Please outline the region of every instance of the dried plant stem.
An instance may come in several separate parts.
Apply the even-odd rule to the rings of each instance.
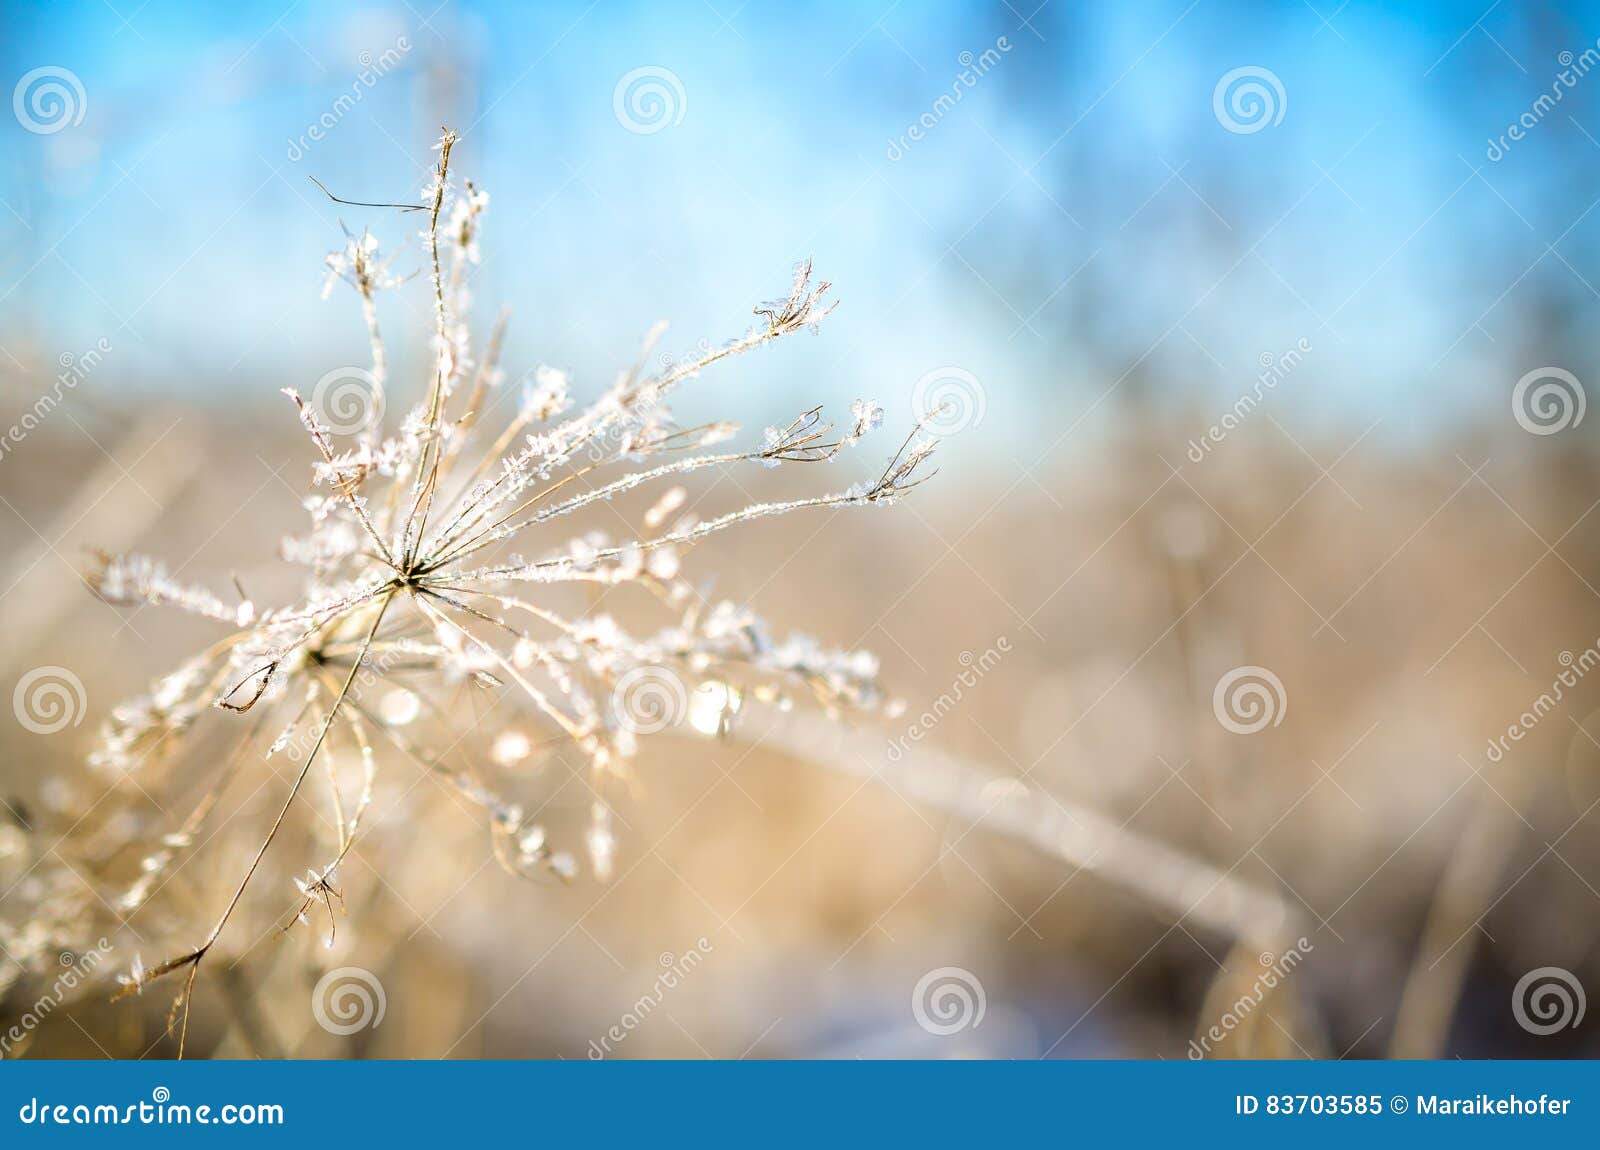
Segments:
[[[448,185],[449,162],[456,135],[446,129],[441,139],[440,154],[428,231],[428,240],[434,298],[435,320],[436,365],[428,402],[427,433],[423,441],[422,458],[417,470],[413,504],[404,533],[402,566],[409,567],[423,534],[437,481],[443,449],[438,436],[439,423],[443,416],[447,366],[444,360],[448,344],[447,311],[439,256],[438,223]],[[452,361],[448,366],[453,372],[455,365]]]
[[[179,1059],[184,1056],[193,987],[201,963],[214,946],[287,818],[293,803],[310,772],[323,743],[364,662],[367,652],[393,597],[391,592],[379,598],[376,614],[340,691],[322,722],[318,735],[285,801],[228,904],[201,945],[190,952],[167,961],[152,969],[144,979],[126,988],[124,994],[138,989],[147,982],[186,967],[188,971],[184,989],[178,1001],[183,1011],[183,1022],[179,1040]]]
[[[502,668],[504,672],[518,684],[538,708],[576,741],[582,740],[586,733],[570,719],[510,661],[494,648],[434,607],[425,598],[417,598],[418,606],[443,626],[459,635]],[[434,594],[430,596],[458,607],[462,606],[443,596]]]
[[[742,461],[770,465],[831,461],[883,422],[882,405],[859,398],[839,435],[815,407],[741,452],[704,452],[738,431],[726,421],[681,427],[667,404],[672,386],[722,359],[817,325],[833,308],[807,260],[795,265],[787,295],[754,309],[760,320],[735,339],[646,376],[655,328],[634,365],[590,403],[576,404],[565,372],[539,366],[525,383],[521,403],[498,435],[483,429],[483,411],[500,380],[503,317],[477,361],[468,321],[468,265],[477,261],[478,219],[489,199],[469,182],[459,199],[449,190],[454,133],[445,130],[423,203],[403,207],[424,212],[433,342],[424,399],[385,437],[382,407],[388,372],[373,293],[396,283],[374,237],[364,231],[326,259],[329,286],[342,279],[359,293],[373,359],[373,409],[361,420],[325,420],[327,397],[286,390],[316,451],[309,534],[285,538],[281,555],[308,570],[304,598],[266,609],[178,581],[154,558],[103,556],[90,585],[110,604],[171,606],[233,631],[112,713],[90,764],[132,777],[165,741],[183,742],[211,708],[271,715],[298,688],[298,711],[267,753],[315,738],[285,801],[203,944],[147,970],[137,956],[123,982],[131,992],[168,973],[188,975],[168,1023],[184,1008],[182,1053],[197,970],[237,910],[321,755],[338,839],[331,862],[295,882],[307,908],[320,902],[334,915],[336,868],[353,847],[371,803],[376,769],[369,731],[450,780],[462,797],[486,812],[497,856],[515,873],[575,879],[581,867],[572,850],[554,848],[518,797],[515,780],[485,777],[464,752],[462,769],[421,754],[391,731],[425,711],[449,727],[444,690],[517,685],[517,710],[555,743],[573,743],[600,781],[625,781],[660,676],[696,678],[709,668],[750,677],[761,702],[784,703],[803,690],[834,714],[882,705],[876,660],[867,652],[831,648],[805,635],[775,636],[747,605],[729,600],[703,604],[678,555],[713,533],[756,519],[811,508],[889,506],[920,483],[937,442],[918,424],[879,476],[830,495],[749,506],[702,521],[676,485],[659,493],[635,539],[575,528],[564,547],[540,527],[548,521],[616,501],[638,488]],[[574,618],[508,592],[531,583],[637,588],[670,613],[654,633],[632,634],[594,600]],[[611,875],[615,846],[610,805],[597,794],[583,841],[598,879]],[[332,730],[342,717],[363,764],[359,798],[341,789],[342,748]],[[374,723],[360,698],[372,682],[406,690],[395,719]],[[509,725],[492,738],[493,758],[525,759],[541,745]],[[141,862],[148,874],[189,844],[166,841]],[[537,619],[538,641],[507,620],[515,610]],[[398,596],[408,615],[380,637],[386,613]],[[461,560],[482,551],[484,570],[463,570]],[[164,780],[179,757],[176,750],[162,754]],[[527,558],[511,546],[520,540],[540,548]]]
[[[1509,774],[1499,794],[1485,787],[1441,877],[1402,993],[1390,1046],[1391,1058],[1437,1058],[1444,1045],[1475,947],[1475,926],[1489,905],[1495,887],[1525,827],[1509,804],[1529,788]]]
[[[885,786],[923,808],[937,810],[1025,842],[1051,856],[1125,887],[1176,913],[1179,921],[1188,917],[1259,947],[1275,947],[1298,932],[1297,918],[1278,897],[1173,846],[1130,829],[1087,806],[1052,796],[1048,802],[1039,802],[1037,786],[1009,793],[1004,785],[1017,781],[930,747],[915,747],[898,762],[888,762],[883,735],[796,716],[787,716],[762,725],[746,719],[733,727],[730,738],[777,750],[829,771]]]

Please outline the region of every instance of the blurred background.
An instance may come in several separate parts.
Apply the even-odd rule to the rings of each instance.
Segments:
[[[198,983],[190,1052],[219,1057],[1181,1057],[1585,1056],[1600,1052],[1584,989],[1600,988],[1600,674],[1600,474],[1588,401],[1600,288],[1600,4],[1163,3],[743,4],[240,3],[212,10],[158,0],[1,8],[0,75],[14,96],[0,148],[0,687],[21,700],[35,671],[67,669],[83,688],[61,730],[0,723],[0,1024],[62,999],[10,1052],[42,1056],[170,1056],[164,993],[109,1007],[99,982],[58,995],[60,955],[112,944],[99,976],[194,945],[284,792],[269,774],[244,779],[183,879],[128,917],[76,837],[106,788],[83,764],[108,710],[216,634],[206,625],[103,605],[81,583],[94,548],[160,553],[182,577],[222,588],[235,571],[272,586],[276,538],[300,524],[310,453],[279,391],[366,359],[360,307],[347,288],[321,298],[323,255],[369,226],[409,273],[423,265],[415,217],[330,202],[415,200],[442,124],[462,133],[453,164],[491,195],[472,291],[478,332],[508,307],[507,374],[554,364],[594,396],[663,319],[662,361],[739,332],[807,256],[843,302],[817,333],[714,369],[681,394],[679,416],[760,425],[814,403],[877,398],[893,437],[942,400],[940,475],[891,513],[751,527],[694,554],[718,589],[782,624],[876,652],[904,716],[840,734],[802,714],[757,717],[722,741],[685,729],[645,745],[612,884],[529,885],[494,868],[483,827],[399,763],[342,878],[349,909],[331,950],[313,932],[273,939],[269,904]],[[386,992],[382,1024],[345,1036],[320,1028],[308,1003],[326,970],[371,970]],[[420,396],[431,356],[422,278],[382,300],[397,392]],[[546,800],[581,824],[588,797],[551,768]],[[800,490],[784,472],[740,479],[761,499]],[[171,800],[120,792],[147,826]]]

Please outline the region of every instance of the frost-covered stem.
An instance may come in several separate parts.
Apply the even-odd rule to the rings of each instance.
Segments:
[[[392,592],[380,599],[374,621],[368,629],[360,651],[353,661],[349,672],[323,721],[316,740],[309,751],[307,758],[279,813],[225,911],[212,930],[202,950],[208,950],[215,942],[242,897],[245,890],[286,819],[290,809],[304,782],[328,733],[353,685],[365,660],[369,647],[382,621],[393,596]]]
[[[368,443],[376,441],[381,433],[381,413],[384,407],[385,387],[387,372],[385,347],[380,330],[375,298],[370,281],[363,279],[360,291],[363,315],[368,332],[373,366],[374,394],[372,406],[372,420],[363,434]]]
[[[303,424],[311,436],[315,445],[328,463],[333,463],[336,457],[325,431],[320,422],[293,388],[286,388],[282,391],[295,403]],[[335,488],[349,504],[357,520],[381,554],[383,561],[393,567],[393,561],[388,548],[370,520],[362,503],[353,490],[343,484],[335,483]]]
[[[481,542],[485,545],[514,535],[528,527],[571,512],[598,501],[603,501],[659,478],[686,473],[713,466],[751,460],[759,457],[759,453],[724,453],[716,455],[687,458],[623,477],[536,513],[521,523],[505,528],[507,521],[546,498],[556,490],[595,468],[587,467],[551,485],[498,520],[460,543],[452,544],[450,539],[441,540],[435,550],[438,556],[428,562],[429,569],[437,568],[476,549],[475,544]]]
[[[215,806],[246,760],[245,752],[254,742],[266,718],[265,713],[253,722],[244,739],[237,744],[209,789],[184,820],[177,831],[163,839],[164,844],[171,841],[182,847],[165,849],[155,857],[158,865],[141,874],[138,884],[133,888],[141,905],[158,894],[165,887],[168,872],[179,857],[179,850],[187,851],[192,845],[193,837]],[[160,879],[161,885],[152,888],[148,885]]]
[[[793,328],[770,326],[766,329],[754,329],[738,340],[703,355],[692,362],[676,366],[660,376],[614,394],[615,405],[603,414],[550,465],[557,466],[566,465],[578,450],[606,431],[629,412],[645,388],[655,388],[663,398],[676,384],[725,358],[746,352],[790,332]],[[515,491],[495,494],[516,471],[508,467],[492,482],[488,488],[458,510],[446,533],[446,537],[457,537],[477,524]],[[477,514],[463,528],[459,524],[476,510]]]
[[[499,665],[528,695],[538,708],[559,725],[573,740],[581,742],[587,734],[552,703],[547,696],[529,681],[514,664],[493,647],[434,607],[425,598],[417,597],[416,602],[419,607],[442,625],[453,630]],[[441,597],[441,601],[449,602]]]
[[[649,539],[635,541],[624,546],[597,549],[589,558],[593,561],[621,558],[631,547],[644,551],[661,547],[693,542],[742,522],[808,508],[844,506],[869,502],[864,495],[842,493],[781,502],[752,505],[686,529]],[[514,577],[517,572],[536,570],[556,570],[574,565],[577,561],[568,556],[512,567],[482,569],[470,572],[444,572],[439,578],[454,580],[475,580]],[[462,558],[495,542],[491,539],[467,549],[454,558]]]
[[[469,519],[463,520],[466,509],[449,525],[429,551],[425,570],[433,570],[452,560],[468,546],[483,540],[521,511],[533,506],[555,492],[600,467],[604,463],[594,463],[579,469],[546,486],[530,498],[489,525],[480,527],[484,519],[498,503],[484,505]]]
[[[342,862],[355,842],[361,821],[371,803],[375,778],[375,766],[372,749],[366,735],[359,711],[351,710],[350,730],[362,762],[363,786],[355,807],[347,819],[342,812],[342,797],[330,765],[330,784],[340,836],[340,843],[334,862],[322,872],[326,875],[328,871]],[[329,680],[336,689],[338,684]],[[331,764],[331,754],[326,760]]]
[[[448,128],[441,137],[440,146],[441,155],[436,174],[429,220],[428,237],[435,318],[435,370],[429,398],[427,428],[423,444],[423,452],[414,480],[412,509],[408,516],[402,541],[403,564],[409,564],[412,557],[412,540],[420,538],[421,528],[417,524],[419,512],[425,522],[426,512],[423,508],[424,493],[431,493],[436,480],[439,456],[438,429],[444,402],[445,367],[443,356],[447,341],[447,312],[439,254],[438,223],[447,187],[450,154],[457,137]]]
[[[491,524],[465,539],[460,539],[473,525],[469,524],[456,533],[457,542],[449,538],[441,539],[427,565],[427,569],[435,569],[475,549],[478,543],[489,544],[516,534],[526,528],[625,492],[659,478],[691,472],[702,468],[758,458],[758,453],[724,453],[716,455],[687,458],[644,471],[630,474],[536,513],[521,523],[506,528],[511,519],[541,502],[559,489],[601,466],[596,464],[585,467],[548,486]]]
[[[380,601],[375,618],[367,632],[360,654],[356,657],[340,691],[323,722],[317,738],[282,807],[226,907],[201,945],[189,953],[167,961],[152,970],[144,980],[133,985],[128,989],[140,989],[144,983],[187,966],[189,971],[182,999],[184,1006],[183,1027],[179,1042],[179,1058],[184,1052],[192,991],[199,965],[214,946],[243,897],[244,893],[283,824],[316,759],[317,755],[364,662],[368,648],[380,625],[393,596],[392,592]]]
[[[525,521],[510,528],[506,534],[513,534],[530,526],[573,512],[598,501],[604,501],[658,479],[688,473],[709,467],[752,460],[759,456],[752,453],[724,453],[722,454],[687,458],[644,471],[636,472],[534,513]]]
[[[456,421],[455,432],[444,460],[444,467],[448,470],[467,443],[468,437],[466,433],[476,422],[491,379],[498,370],[510,309],[502,309],[497,318],[482,360],[476,369],[472,386],[461,415]]]
[[[462,594],[472,594],[491,599],[502,605],[522,610],[570,637],[577,638],[581,634],[576,624],[554,613],[527,601],[497,592],[473,587],[428,582],[427,586],[431,589]]]

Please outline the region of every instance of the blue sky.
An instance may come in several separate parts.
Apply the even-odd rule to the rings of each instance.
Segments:
[[[810,254],[845,303],[818,339],[729,373],[747,419],[789,409],[793,392],[835,401],[873,394],[895,412],[924,373],[957,364],[985,384],[986,451],[1076,425],[1107,431],[1135,396],[1224,408],[1256,375],[1259,357],[1310,341],[1295,418],[1427,432],[1498,406],[1524,371],[1561,362],[1582,376],[1599,296],[1593,258],[1600,227],[1600,76],[1581,76],[1521,140],[1492,162],[1486,146],[1555,85],[1563,50],[1579,56],[1600,37],[1600,8],[1590,5],[1188,4],[744,4],[501,5],[454,0],[365,5],[242,3],[215,10],[154,0],[7,7],[0,61],[9,87],[41,65],[69,70],[83,85],[83,120],[47,134],[0,122],[0,339],[15,374],[48,378],[58,355],[112,339],[116,372],[90,386],[244,406],[363,354],[354,302],[319,298],[319,260],[339,241],[338,222],[371,227],[393,248],[415,231],[414,219],[328,204],[308,175],[355,199],[413,196],[441,121],[465,131],[458,164],[493,196],[476,296],[485,321],[502,302],[513,309],[510,367],[556,363],[601,387],[657,318],[672,321],[669,349],[736,333],[753,303],[783,289],[791,261]],[[1255,132],[1228,131],[1212,100],[1220,78],[1244,66],[1277,78],[1281,118]],[[614,110],[618,81],[647,66],[674,77],[672,123],[647,135],[628,130]],[[316,142],[292,147],[402,37],[409,47]],[[895,159],[889,146],[957,86],[963,98]],[[978,54],[1007,45],[972,87],[961,86],[962,52]],[[398,301],[387,325],[404,355],[409,313]],[[416,266],[414,239],[396,266]]]

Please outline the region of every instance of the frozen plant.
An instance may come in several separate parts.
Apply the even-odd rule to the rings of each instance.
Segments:
[[[582,852],[603,881],[620,851],[612,807],[625,794],[638,738],[666,726],[698,683],[715,682],[732,710],[747,700],[784,706],[806,695],[827,712],[880,705],[876,661],[865,652],[832,649],[804,636],[780,638],[740,603],[707,601],[681,569],[685,558],[703,539],[754,519],[813,509],[887,505],[917,484],[934,442],[913,430],[876,478],[839,492],[697,516],[678,480],[719,469],[830,461],[881,423],[882,407],[861,399],[839,433],[814,407],[746,447],[709,448],[737,436],[731,423],[679,427],[667,406],[675,389],[710,365],[815,325],[833,309],[807,262],[797,266],[787,296],[755,308],[758,321],[745,334],[646,377],[635,366],[587,406],[575,405],[564,372],[535,370],[507,419],[492,426],[486,416],[503,390],[499,324],[477,361],[467,322],[466,282],[488,196],[469,183],[457,194],[450,181],[455,134],[444,132],[432,178],[417,205],[375,205],[422,213],[433,353],[425,400],[388,431],[382,418],[388,375],[375,298],[398,283],[371,235],[353,238],[328,260],[329,283],[348,282],[359,296],[372,349],[367,417],[332,428],[316,402],[285,388],[316,454],[307,534],[284,540],[281,557],[306,569],[304,598],[282,606],[256,605],[238,588],[238,602],[177,582],[157,562],[140,557],[104,558],[93,583],[108,601],[177,607],[228,628],[215,643],[115,712],[91,760],[96,768],[152,786],[147,759],[169,762],[192,747],[202,720],[214,707],[248,728],[230,758],[206,772],[206,795],[146,859],[121,908],[141,906],[196,844],[223,787],[261,750],[295,759],[292,785],[210,928],[194,948],[123,975],[125,994],[182,971],[171,1018],[187,1020],[196,974],[234,914],[315,768],[325,768],[332,841],[285,897],[285,925],[326,917],[331,928],[341,902],[338,869],[360,834],[389,745],[422,763],[483,811],[498,860],[513,871],[573,878]],[[462,711],[444,696],[465,686],[513,691],[542,745],[559,742],[581,755],[594,801],[581,852],[562,848],[479,767],[512,765],[535,746],[520,729],[500,729],[485,764],[452,765],[407,738],[402,729],[424,709],[447,726]],[[557,520],[650,485],[660,493],[635,530],[616,540],[588,531],[563,540]],[[560,584],[569,592],[630,588],[659,619],[653,632],[635,634],[610,614],[561,608]],[[333,757],[360,765],[359,791],[342,784]]]

